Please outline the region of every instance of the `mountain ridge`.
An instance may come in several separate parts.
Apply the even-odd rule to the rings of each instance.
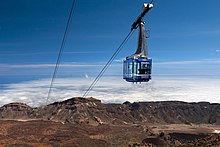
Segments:
[[[74,97],[66,100],[52,103],[44,106],[33,108],[23,103],[10,103],[0,107],[0,119],[23,119],[30,120],[34,119],[41,120],[49,120],[58,122],[67,123],[77,124],[84,123],[93,125],[104,124],[123,124],[146,123],[174,124],[192,124],[213,124],[220,125],[220,104],[216,103],[202,102],[193,102],[171,101],[149,102],[135,102],[131,103],[127,101],[122,104],[107,103],[103,103],[99,100],[91,97],[89,98]]]

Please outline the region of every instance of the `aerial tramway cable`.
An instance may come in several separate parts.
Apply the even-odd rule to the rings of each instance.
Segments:
[[[157,0],[151,0],[150,4],[151,2],[151,4],[155,4]]]
[[[72,23],[72,18],[74,13],[76,2],[78,0],[73,0],[72,4],[68,18],[68,19],[64,33],[61,45],[59,51],[59,52],[56,63],[53,74],[50,85],[48,93],[46,100],[46,106],[48,102],[48,100],[49,100],[53,85],[54,81],[56,77],[59,66],[61,59],[61,58],[65,44],[66,40],[70,27],[71,21]]]
[[[122,42],[114,53],[105,65],[97,76],[86,91],[83,96],[84,99],[96,84],[108,68],[118,54],[129,39],[132,35],[134,30],[131,30]]]

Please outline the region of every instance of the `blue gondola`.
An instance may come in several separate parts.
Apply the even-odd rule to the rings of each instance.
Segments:
[[[130,59],[124,60],[123,65],[123,79],[124,79],[129,82],[148,82],[151,78],[152,61],[152,59],[144,58],[139,58],[135,59]]]
[[[126,58],[123,62],[123,79],[124,79],[128,82],[148,82],[151,78],[152,60],[153,59],[148,58],[148,51],[146,41],[146,32],[144,27],[144,23],[142,20],[143,16],[154,6],[151,4],[144,4],[144,8],[142,13],[132,25],[132,30],[137,28],[138,26],[139,30],[138,45],[136,52],[132,55],[127,57]]]

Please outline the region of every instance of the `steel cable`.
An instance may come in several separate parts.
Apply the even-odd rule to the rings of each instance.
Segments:
[[[73,0],[72,4],[68,18],[68,19],[65,29],[61,45],[59,51],[59,52],[56,63],[53,74],[50,85],[48,93],[46,100],[46,106],[50,97],[50,95],[52,91],[53,84],[56,77],[59,66],[61,59],[63,50],[65,46],[66,39],[69,31],[70,25],[72,21],[72,16],[73,18],[76,2],[76,0]]]
[[[131,30],[122,42],[114,53],[105,65],[97,76],[86,91],[83,96],[84,99],[87,95],[88,95],[89,91],[93,90],[92,89],[96,84],[108,68],[118,54],[129,39],[133,33],[134,30]]]

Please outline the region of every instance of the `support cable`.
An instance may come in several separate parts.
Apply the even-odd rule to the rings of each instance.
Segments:
[[[59,52],[56,63],[53,74],[50,85],[48,93],[46,100],[46,106],[50,97],[50,95],[52,91],[53,84],[56,77],[59,66],[61,59],[63,51],[66,41],[67,37],[70,27],[70,25],[72,21],[72,16],[73,18],[76,2],[76,0],[73,0],[70,12],[68,18],[68,19],[64,33],[61,45],[59,51]]]
[[[151,0],[150,4],[154,4],[153,5],[155,4],[157,0]]]
[[[105,65],[97,76],[86,91],[83,96],[84,99],[93,88],[105,72],[113,61],[118,54],[129,39],[132,35],[134,30],[131,30],[122,42],[114,53]]]

